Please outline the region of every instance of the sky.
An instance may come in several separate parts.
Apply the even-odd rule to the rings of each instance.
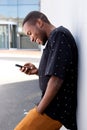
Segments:
[[[33,10],[39,10],[39,1],[41,0],[0,0],[0,16],[3,16],[8,18],[9,17],[13,17],[14,18],[19,17],[20,18],[24,18],[26,14]]]

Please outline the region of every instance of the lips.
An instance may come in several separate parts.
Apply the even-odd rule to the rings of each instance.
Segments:
[[[38,38],[34,41],[37,42],[39,41]]]
[[[42,42],[38,39],[38,38],[34,41],[39,44]]]

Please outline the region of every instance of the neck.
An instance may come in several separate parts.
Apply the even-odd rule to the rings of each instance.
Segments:
[[[46,28],[47,36],[48,38],[50,34],[56,27],[54,25],[50,24],[48,25],[47,23],[45,30]]]

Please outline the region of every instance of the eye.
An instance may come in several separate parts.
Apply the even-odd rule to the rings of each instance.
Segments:
[[[27,35],[29,35],[30,37],[31,33],[30,30],[29,32],[28,30]]]

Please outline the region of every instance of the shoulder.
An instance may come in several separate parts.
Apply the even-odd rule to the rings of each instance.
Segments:
[[[68,29],[62,26],[60,26],[58,27],[52,31],[50,35],[48,40],[50,41],[54,41],[57,37],[57,39],[61,37],[62,36],[70,35],[71,33]]]
[[[58,47],[58,44],[62,41],[60,40],[66,39],[66,35],[65,37],[66,33],[67,30],[68,32],[68,29],[64,28],[66,27],[60,26],[58,27],[52,31],[49,37],[48,42],[50,43],[51,47],[55,45],[56,47],[56,43]],[[55,44],[54,45],[54,43],[55,43]]]

